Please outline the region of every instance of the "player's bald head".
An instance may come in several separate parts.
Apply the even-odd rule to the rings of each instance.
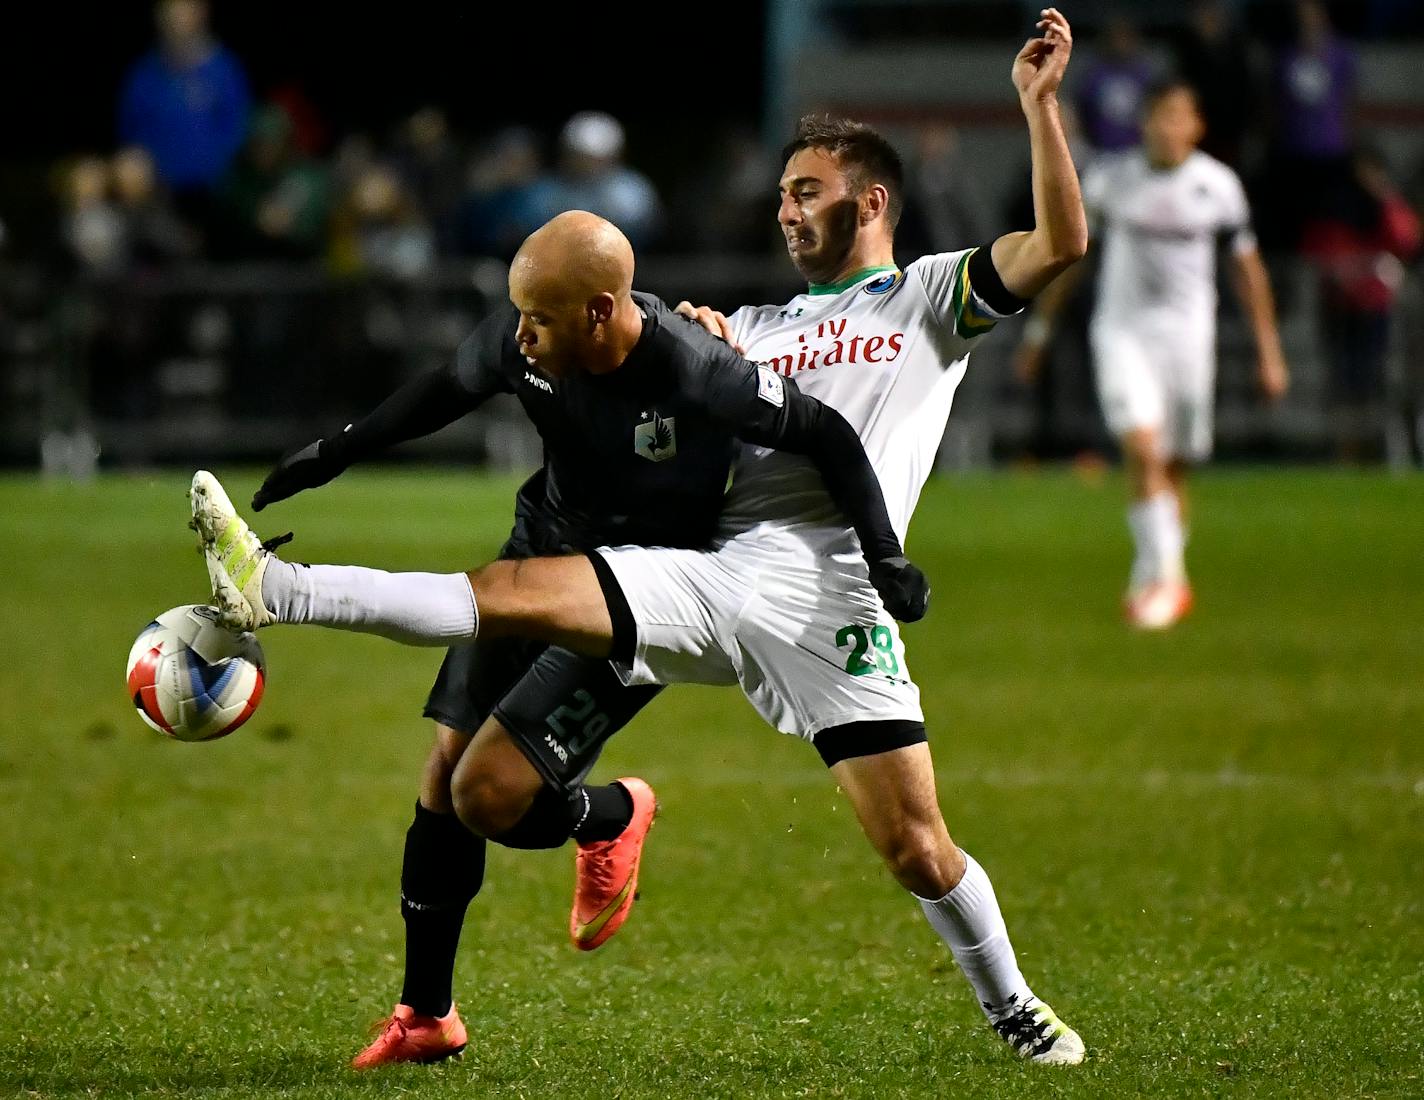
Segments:
[[[512,261],[509,273],[509,297],[521,315],[515,339],[528,362],[556,378],[578,369],[598,374],[618,367],[642,328],[631,294],[634,269],[633,251],[625,236],[609,221],[582,210],[559,214],[527,238]]]
[[[631,292],[634,272],[634,253],[626,237],[610,222],[587,211],[569,211],[553,218],[527,238],[512,261],[509,278],[511,296],[518,305],[521,299],[539,303],[551,309],[582,305],[606,294],[616,303],[625,300]]]

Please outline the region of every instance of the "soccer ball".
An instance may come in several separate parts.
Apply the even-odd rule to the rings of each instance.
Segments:
[[[179,741],[205,741],[223,737],[240,727],[255,711],[264,693],[265,661],[260,644],[252,633],[235,634],[218,624],[215,609],[200,605],[183,605],[162,613],[139,634],[127,658],[127,689],[140,717],[157,731]]]

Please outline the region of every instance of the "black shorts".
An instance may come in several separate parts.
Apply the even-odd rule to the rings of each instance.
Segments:
[[[448,651],[424,708],[425,715],[458,732],[473,735],[490,715],[504,726],[547,783],[566,790],[587,776],[607,740],[630,721],[663,688],[659,685],[625,687],[607,659],[587,658],[545,643],[513,638],[499,638],[453,647]]]

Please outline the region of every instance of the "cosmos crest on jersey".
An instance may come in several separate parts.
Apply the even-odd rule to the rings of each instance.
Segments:
[[[889,294],[899,288],[903,281],[903,272],[895,271],[867,283],[863,289],[864,293],[875,296]]]

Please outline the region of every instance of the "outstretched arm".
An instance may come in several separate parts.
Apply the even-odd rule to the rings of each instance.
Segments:
[[[712,413],[730,426],[743,441],[807,456],[816,466],[832,499],[857,532],[872,581],[891,614],[902,622],[922,619],[928,607],[929,586],[922,572],[907,560],[889,517],[881,486],[856,431],[836,410],[800,392],[794,383],[765,367],[739,361],[728,352],[725,363],[714,369],[707,398]]]
[[[1087,222],[1077,176],[1059,113],[1058,91],[1072,50],[1072,34],[1067,20],[1056,8],[1047,8],[1038,25],[1044,36],[1029,40],[1014,61],[1012,76],[1029,129],[1035,226],[1031,231],[1009,233],[997,239],[992,246],[992,260],[1006,288],[1020,299],[1033,298],[1061,273],[1085,256],[1088,240]]]
[[[334,479],[350,466],[398,443],[429,435],[472,411],[503,386],[496,367],[507,319],[495,316],[482,323],[460,347],[453,362],[420,375],[396,391],[369,414],[342,431],[309,444],[284,458],[269,474],[252,499],[254,511]]]

